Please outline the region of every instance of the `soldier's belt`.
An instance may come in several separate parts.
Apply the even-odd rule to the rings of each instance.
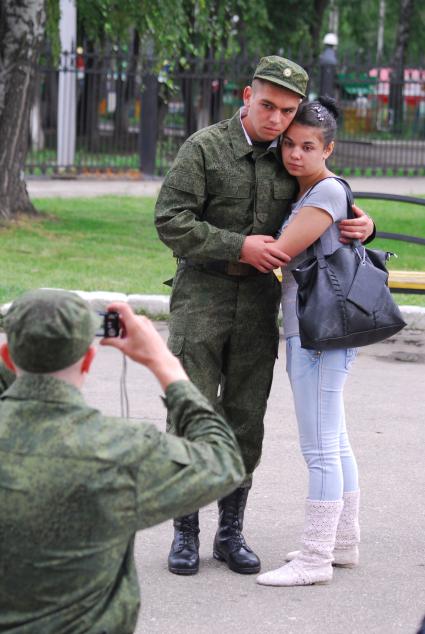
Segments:
[[[209,260],[205,262],[202,262],[185,258],[180,258],[180,262],[185,266],[191,267],[201,271],[220,273],[225,275],[243,277],[261,275],[262,273],[252,266],[244,263],[239,263],[217,260]]]

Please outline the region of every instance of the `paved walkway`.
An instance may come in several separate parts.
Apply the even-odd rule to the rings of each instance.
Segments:
[[[361,349],[346,388],[347,425],[359,464],[362,493],[361,516],[362,538],[360,567],[350,570],[336,569],[332,585],[297,588],[268,588],[256,585],[254,577],[235,574],[212,558],[212,544],[217,518],[216,504],[201,510],[201,568],[198,575],[185,578],[170,574],[165,566],[172,535],[171,521],[138,534],[135,554],[142,592],[142,607],[136,634],[321,634],[414,634],[425,609],[425,548],[424,525],[425,494],[423,468],[425,437],[423,397],[425,390],[425,334],[404,332],[386,342]],[[258,551],[265,571],[281,564],[286,551],[297,547],[303,519],[303,505],[306,494],[306,470],[299,452],[291,394],[285,371],[285,352],[282,341],[268,408],[263,458],[255,477],[246,515],[245,531],[248,542]],[[119,378],[121,370],[120,355],[112,349],[100,348],[85,390],[89,403],[112,415],[119,415]],[[131,417],[145,419],[165,429],[165,413],[158,384],[146,370],[130,361],[127,380]],[[165,338],[167,334],[166,323],[156,324]]]
[[[425,433],[423,399],[425,391],[425,334],[405,331],[385,342],[361,349],[346,388],[345,400],[349,433],[358,460],[362,493],[361,514],[362,541],[360,567],[351,570],[336,569],[332,584],[297,588],[269,588],[257,585],[254,577],[235,574],[212,558],[212,543],[217,521],[217,512],[215,503],[201,510],[201,567],[198,575],[185,578],[170,574],[165,566],[172,535],[171,521],[138,533],[135,548],[135,558],[141,586],[142,606],[135,634],[414,634],[425,611],[424,460]],[[289,385],[285,372],[285,352],[282,341],[265,421],[266,430],[262,462],[256,472],[245,518],[245,536],[260,556],[265,571],[282,564],[285,553],[297,547],[303,519],[303,506],[306,493],[306,470],[298,448],[296,425]],[[84,389],[87,402],[110,415],[120,415],[119,383],[122,364],[120,354],[114,349],[100,348]],[[153,423],[163,430],[165,426],[165,411],[157,382],[146,369],[129,361],[127,380],[131,417]],[[168,336],[166,323],[158,321],[157,326],[163,336]]]
[[[28,179],[27,184],[29,193],[32,198],[71,197],[89,197],[108,196],[112,195],[117,196],[150,196],[154,197],[158,194],[162,181],[161,179],[155,180],[139,180],[123,179],[119,180],[111,179],[98,179],[78,178],[76,179]]]
[[[31,197],[35,198],[48,197],[92,197],[108,195],[131,196],[156,196],[162,183],[162,179],[150,180],[119,180],[76,178],[78,179],[28,179],[28,189]],[[425,177],[372,177],[368,178],[350,177],[349,181],[354,192],[381,192],[410,195],[425,195]]]

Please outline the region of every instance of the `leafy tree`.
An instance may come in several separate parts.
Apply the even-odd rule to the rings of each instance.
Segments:
[[[326,14],[329,4],[329,0],[282,0],[278,2],[274,0],[265,0],[265,8],[267,12],[267,27],[262,31],[258,31],[253,23],[250,32],[250,37],[257,45],[258,50],[267,51],[271,54],[280,54],[291,58],[307,66],[313,65],[322,49],[322,38]]]
[[[367,3],[361,3],[354,0],[348,1],[338,0],[340,20],[339,45],[338,49],[340,58],[351,58],[353,62],[369,59],[372,64],[376,62],[376,57],[379,5],[379,0]],[[406,13],[403,9],[403,0],[385,0],[384,41],[383,56],[382,61],[387,65],[392,65],[396,47],[397,30],[404,21]],[[407,58],[418,59],[423,53],[423,31],[425,27],[425,4],[414,0],[410,3],[409,34],[405,43],[405,52]]]
[[[0,188],[0,221],[8,220],[19,212],[34,214],[35,210],[30,201],[22,175],[22,166],[26,157],[29,115],[32,98],[34,71],[43,42],[46,19],[44,0],[4,0],[0,5]]]
[[[59,20],[59,0],[3,0],[0,4],[0,133],[2,141],[0,151],[0,220],[8,220],[20,213],[36,213],[29,199],[22,173],[28,146],[28,126],[36,69],[47,31],[54,52],[58,57],[59,49],[58,24]],[[142,38],[150,37],[164,54],[172,53],[177,46],[181,47],[188,42],[192,34],[188,22],[186,0],[77,0],[80,24],[83,24],[88,39],[102,46],[108,41],[122,42],[127,39],[130,29],[136,28]],[[207,3],[203,1],[198,5],[201,12],[206,10]]]
[[[339,57],[346,53],[352,57],[360,50],[375,51],[379,0],[363,3],[353,0],[283,0],[122,0],[77,0],[78,30],[87,52],[110,51],[113,45],[124,52],[131,48],[135,58],[143,59],[150,50],[158,61],[158,67],[166,60],[173,60],[180,68],[204,72],[207,78],[208,64],[236,57],[249,75],[248,62],[264,54],[281,54],[295,59],[311,70],[322,47],[322,38],[327,29],[327,19],[332,6],[339,7]],[[35,213],[27,194],[22,174],[27,149],[28,121],[33,92],[34,74],[46,34],[55,59],[59,60],[59,0],[0,0],[0,133],[2,141],[0,152],[0,219],[8,219],[20,212]],[[421,46],[425,20],[425,6],[417,0],[386,0],[384,56],[393,57],[394,67],[402,68],[409,54],[423,54]],[[129,77],[139,69],[133,68],[132,72],[120,73],[116,92],[120,96],[115,122],[117,133],[127,129],[125,106],[134,87],[129,84]],[[87,103],[95,103],[84,134],[97,132],[97,87],[94,72],[85,96]],[[217,104],[211,98],[211,81],[206,79],[199,92],[205,113],[211,114]],[[187,107],[187,130],[191,131],[201,122],[193,120],[193,97],[187,84],[183,86]],[[95,60],[88,56],[86,68]]]
[[[105,49],[112,44],[122,45],[128,43],[132,33],[138,32],[142,51],[152,45],[162,59],[178,56],[184,64],[183,57],[203,57],[210,51],[216,57],[233,54],[238,48],[238,40],[232,17],[243,13],[249,22],[255,18],[261,27],[260,17],[265,15],[260,1],[258,8],[246,0],[217,0],[213,3],[206,0],[76,0],[80,32],[84,34],[88,50]],[[60,13],[58,0],[2,0],[0,8],[0,131],[2,142],[0,153],[0,219],[7,220],[19,213],[36,213],[30,201],[22,175],[28,144],[28,124],[37,64],[47,31],[51,49],[58,60],[60,50],[58,27]],[[96,80],[92,79],[90,103],[95,104],[88,119],[88,130],[97,131],[97,91]],[[123,127],[121,114],[117,112],[117,127]],[[121,93],[125,96],[129,86],[119,86]]]

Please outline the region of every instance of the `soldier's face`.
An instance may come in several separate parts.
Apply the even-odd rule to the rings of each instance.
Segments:
[[[294,117],[301,101],[301,97],[291,91],[272,83],[266,81],[262,82],[254,82],[254,87],[245,87],[243,96],[247,114],[243,121],[244,126],[248,134],[253,141],[272,141],[288,128]]]

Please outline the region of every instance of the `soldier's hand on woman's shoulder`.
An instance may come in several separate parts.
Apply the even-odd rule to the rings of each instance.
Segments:
[[[351,206],[356,217],[351,219],[347,219],[340,221],[338,225],[340,230],[340,241],[345,244],[347,244],[356,239],[362,242],[368,238],[372,233],[374,229],[374,221],[360,208],[354,204]]]

